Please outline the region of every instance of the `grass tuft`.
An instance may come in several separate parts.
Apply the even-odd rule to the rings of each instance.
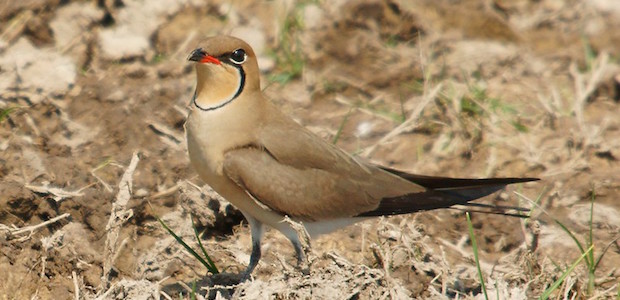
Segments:
[[[587,295],[593,295],[595,284],[595,273],[602,259],[610,247],[618,238],[610,242],[596,258],[594,254],[593,233],[593,213],[595,197],[595,193],[593,189],[591,197],[590,215],[588,225],[588,234],[584,243],[580,242],[576,235],[571,231],[562,223],[558,220],[554,218],[554,220],[572,239],[584,257],[583,259],[587,267],[588,272],[587,289],[586,288]]]
[[[7,119],[9,115],[19,109],[21,107],[15,106],[17,107],[11,107],[0,109],[0,123]]]
[[[485,300],[489,300],[483,274],[481,270],[479,258],[478,253],[478,247],[473,228],[473,224],[472,224],[469,212],[466,212],[466,216],[469,232],[470,238],[472,245],[474,257],[475,262],[479,278],[481,284],[481,288],[485,298]]]
[[[299,78],[303,72],[305,61],[301,48],[299,39],[297,35],[303,28],[303,20],[301,12],[304,4],[299,2],[285,18],[278,36],[278,48],[271,53],[277,65],[275,74],[269,77],[269,81],[285,84],[291,80]]]
[[[176,241],[180,244],[195,258],[199,261],[213,274],[220,274],[218,269],[210,257],[207,253],[201,242],[198,232],[194,224],[193,217],[192,220],[192,226],[194,230],[195,236],[198,241],[200,247],[203,254],[205,258],[201,257],[195,250],[191,248],[188,244],[184,242],[184,240],[171,230],[163,220],[157,216],[156,217],[157,219],[167,232],[174,237]]]
[[[569,228],[556,218],[552,216],[543,209],[541,207],[541,211],[551,218],[563,231],[567,233],[574,242],[581,254],[581,257],[573,264],[576,265],[583,260],[586,265],[588,273],[587,286],[586,291],[587,295],[592,296],[594,292],[596,281],[595,273],[599,266],[602,259],[609,249],[616,241],[620,239],[620,235],[611,241],[606,245],[598,256],[595,256],[594,251],[595,246],[593,242],[594,235],[593,232],[593,213],[596,194],[593,188],[592,190],[590,201],[590,215],[588,223],[588,233],[583,244]],[[540,207],[537,202],[535,203],[519,193],[517,193],[518,196],[529,201],[537,207]],[[561,279],[566,277],[574,267],[574,266],[565,271]],[[559,268],[559,265],[552,260],[552,263]],[[547,291],[542,295],[548,295]],[[541,299],[546,299],[545,297],[541,296]]]
[[[548,288],[547,288],[539,298],[540,299],[544,300],[548,299],[555,290],[559,288],[566,278],[583,259],[588,256],[588,254],[592,252],[593,248],[593,245],[585,251],[572,265],[568,267],[556,281]]]
[[[589,71],[588,72],[593,70],[596,62],[595,62],[598,55],[597,54],[586,36],[582,36],[582,41],[584,53],[585,65],[585,71]]]

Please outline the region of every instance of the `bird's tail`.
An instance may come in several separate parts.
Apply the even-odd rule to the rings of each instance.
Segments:
[[[386,171],[426,188],[426,192],[412,193],[394,197],[384,198],[375,210],[363,213],[359,216],[374,216],[404,214],[441,208],[454,208],[462,210],[519,217],[526,217],[525,213],[529,211],[525,208],[513,206],[504,206],[476,203],[471,203],[470,201],[489,195],[504,188],[508,184],[520,183],[540,180],[536,178],[499,178],[469,179],[427,176],[412,174],[389,168],[381,167]],[[452,207],[456,205],[466,207]]]

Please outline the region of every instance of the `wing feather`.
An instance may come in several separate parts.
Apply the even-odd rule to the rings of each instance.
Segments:
[[[225,174],[240,186],[257,201],[273,210],[285,215],[303,220],[312,221],[344,217],[352,217],[366,211],[372,210],[378,206],[381,198],[375,198],[365,192],[364,182],[344,178],[343,175],[316,168],[298,168],[281,163],[263,149],[249,147],[229,151],[225,156],[223,168]]]

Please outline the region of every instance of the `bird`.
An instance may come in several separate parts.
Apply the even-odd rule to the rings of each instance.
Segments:
[[[387,167],[372,164],[349,154],[305,128],[283,112],[263,94],[261,90],[257,57],[250,45],[238,38],[223,35],[206,38],[186,59],[195,64],[196,86],[184,126],[190,163],[204,182],[242,212],[250,227],[252,247],[249,263],[243,274],[248,279],[261,258],[261,241],[266,225],[275,228],[291,241],[299,264],[304,257],[299,234],[285,218],[301,223],[311,238],[373,217],[406,214],[460,205],[492,208],[492,205],[469,202],[499,191],[509,184],[535,181],[539,178],[497,178],[471,179],[439,177],[412,174]]]

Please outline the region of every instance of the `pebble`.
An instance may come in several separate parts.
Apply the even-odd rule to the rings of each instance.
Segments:
[[[126,95],[124,91],[120,89],[116,89],[115,91],[106,96],[105,101],[112,102],[118,102],[123,101],[126,99]]]

